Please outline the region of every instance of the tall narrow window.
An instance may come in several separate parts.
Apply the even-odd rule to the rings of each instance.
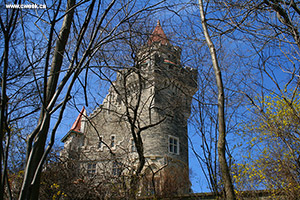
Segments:
[[[103,148],[103,141],[102,143],[103,137],[101,135],[99,138],[100,141],[98,143],[98,148],[101,149]]]
[[[177,137],[169,136],[169,152],[175,154],[179,154],[179,139]]]
[[[110,144],[111,148],[113,148],[115,147],[115,136],[111,136],[111,146]]]
[[[131,139],[131,144],[130,148],[131,152],[136,152],[136,146],[134,140],[135,139]]]

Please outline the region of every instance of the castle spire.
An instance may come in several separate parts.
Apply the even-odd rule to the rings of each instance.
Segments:
[[[159,19],[157,22],[157,25],[151,35],[149,39],[148,40],[147,44],[150,46],[153,42],[159,42],[163,45],[165,45],[170,44],[169,39],[168,41],[167,37],[162,28]]]
[[[82,122],[83,118],[82,120],[83,116],[81,115],[85,115],[86,112],[85,107],[83,107],[77,118],[72,126],[70,130],[72,130],[78,132],[83,132],[82,127]]]
[[[68,133],[60,140],[63,142],[65,142],[69,137],[72,133],[79,134],[83,134],[84,132],[85,127],[86,123],[86,110],[84,106],[83,107],[81,111],[75,121]]]

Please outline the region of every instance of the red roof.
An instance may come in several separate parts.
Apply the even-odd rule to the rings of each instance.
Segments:
[[[70,130],[61,140],[63,142],[65,142],[71,134],[75,132],[77,134],[83,134],[82,130],[83,131],[82,129],[81,131],[82,116],[85,115],[86,111],[85,112],[85,107],[83,107],[81,111],[75,121]]]
[[[83,115],[85,111],[85,107],[83,107],[77,118],[72,126],[70,130],[76,131],[77,132],[81,132],[81,125],[82,115]]]
[[[150,45],[154,42],[159,42],[164,45],[169,44],[170,44],[165,33],[164,32],[160,24],[160,22],[158,19],[157,25],[151,35],[149,39],[148,40],[148,45]]]

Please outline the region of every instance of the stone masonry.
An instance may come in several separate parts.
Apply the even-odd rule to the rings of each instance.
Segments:
[[[132,128],[141,130],[141,136],[143,143],[144,154],[146,161],[143,172],[147,174],[147,169],[151,168],[151,171],[158,171],[169,166],[175,166],[178,172],[188,168],[188,141],[187,120],[190,115],[192,97],[195,93],[197,89],[197,70],[186,67],[182,67],[180,62],[181,50],[180,48],[171,44],[167,38],[159,22],[157,25],[145,46],[141,47],[136,57],[135,67],[123,69],[118,72],[116,80],[112,84],[108,93],[101,106],[94,110],[91,114],[87,115],[84,107],[72,127],[62,140],[64,148],[60,155],[65,158],[74,158],[78,159],[78,167],[79,171],[85,171],[90,175],[98,176],[109,173],[113,175],[128,174],[133,173],[138,162],[138,156],[132,133]],[[162,176],[163,170],[155,176]],[[161,180],[158,184],[162,184]]]

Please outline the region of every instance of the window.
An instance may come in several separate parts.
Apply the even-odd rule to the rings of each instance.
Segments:
[[[115,176],[120,176],[122,171],[121,167],[121,163],[120,163],[116,161],[113,162],[112,170],[112,174]]]
[[[115,147],[115,136],[111,136],[111,142],[110,147],[113,148]]]
[[[179,139],[177,137],[169,136],[169,152],[175,154],[179,154]]]
[[[103,141],[102,143],[103,137],[101,135],[99,138],[100,141],[98,143],[98,148],[101,149],[103,148]]]
[[[132,152],[136,152],[136,146],[134,140],[135,139],[131,139],[131,145],[130,143],[131,147],[130,145],[130,151]]]
[[[89,163],[87,169],[87,173],[90,175],[88,176],[92,176],[95,175],[96,171],[96,163]]]

